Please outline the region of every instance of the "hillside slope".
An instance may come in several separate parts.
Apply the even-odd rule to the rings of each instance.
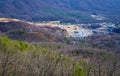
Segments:
[[[17,21],[16,19],[16,21],[13,19],[2,18],[4,19],[0,20],[0,29],[1,35],[6,35],[12,39],[25,41],[30,42],[41,42],[39,41],[52,42],[50,41],[54,42],[58,42],[61,41],[59,42],[63,41],[63,37],[65,33],[65,30],[55,27],[43,26],[37,26],[33,24],[28,24],[30,23],[19,20]]]
[[[120,5],[120,1],[118,0],[0,0],[0,17],[10,17],[17,18],[34,21],[52,20],[57,20],[66,21],[79,21],[84,20],[82,21],[88,20],[88,22],[92,19],[88,16],[92,13],[97,13],[104,14],[111,17],[115,18],[120,16],[120,8],[119,10]]]

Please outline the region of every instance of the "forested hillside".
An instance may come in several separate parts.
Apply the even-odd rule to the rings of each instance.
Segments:
[[[82,47],[78,49],[72,48],[73,47],[65,48],[69,46],[67,45],[52,45],[54,44],[46,45],[38,45],[30,44],[22,42],[15,41],[11,40],[7,37],[0,37],[0,76],[14,76],[12,75],[19,76],[119,76],[120,74],[120,66],[119,68],[120,63],[120,59],[119,55],[112,54],[101,50],[101,51],[96,50]],[[67,50],[68,54],[64,51],[63,50]],[[61,52],[58,51],[60,51],[61,49]]]
[[[120,76],[120,0],[0,0],[0,76]]]
[[[27,20],[36,21],[53,20],[60,20],[66,22],[91,22],[95,21],[91,18],[90,17],[91,14],[94,13],[102,14],[113,20],[112,18],[117,19],[119,18],[120,14],[120,8],[119,10],[120,5],[120,1],[118,0],[0,0],[0,17],[9,17],[23,19]]]

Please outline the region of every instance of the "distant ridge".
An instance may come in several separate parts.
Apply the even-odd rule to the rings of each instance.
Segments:
[[[102,14],[114,20],[118,19],[119,21],[120,15],[120,0],[0,0],[0,17],[8,17],[21,19],[33,21],[37,21],[52,20],[60,20],[64,22],[91,22],[95,20],[93,19],[92,18],[91,20],[90,15],[94,13]]]

